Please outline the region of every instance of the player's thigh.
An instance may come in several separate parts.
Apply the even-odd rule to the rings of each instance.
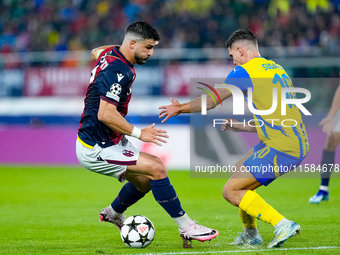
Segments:
[[[233,173],[233,175],[237,173],[243,164],[245,160],[247,160],[250,156],[254,154],[254,150],[252,147],[252,149],[248,151],[244,157],[235,164],[236,171],[237,172]]]
[[[242,193],[244,193],[248,190],[253,190],[260,186],[262,186],[261,185],[248,170],[243,164],[245,160],[246,160],[254,154],[254,150],[252,149],[247,152],[247,153],[242,159],[235,164],[236,170],[231,177],[227,182],[224,187],[223,190],[223,196],[226,198],[232,193],[235,191],[239,191],[243,190],[244,192]],[[242,196],[245,194],[240,194]]]
[[[235,191],[239,191],[243,190],[245,194],[246,190],[253,190],[257,188],[262,185],[249,171],[246,167],[242,164],[237,170],[231,177],[224,186],[223,193],[229,193]]]
[[[325,144],[325,145],[324,149],[328,151],[335,151],[337,147],[340,142],[340,132],[333,132],[332,135],[328,136],[327,137]]]
[[[127,180],[134,179],[141,176],[152,180],[162,179],[167,177],[167,172],[164,164],[160,158],[151,154],[143,152],[140,152],[138,159],[135,165],[131,165],[127,167],[126,174],[126,178]]]
[[[238,190],[242,190],[244,189],[249,190],[253,190],[262,185],[249,171],[243,164],[239,169],[239,171],[235,172],[226,184],[228,184],[231,189]]]
[[[228,181],[226,185],[230,188],[233,189],[253,189],[257,187],[259,183],[257,181],[254,177],[247,169],[244,165],[243,163],[250,157],[254,154],[254,149],[252,148],[253,149],[249,150],[243,158],[235,164],[236,171],[232,174],[231,178]]]

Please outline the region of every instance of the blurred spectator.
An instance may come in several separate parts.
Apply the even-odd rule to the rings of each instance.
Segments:
[[[258,38],[261,45],[266,46],[318,46],[324,48],[324,54],[339,55],[340,33],[340,0],[238,0],[225,1],[221,0],[122,0],[116,1],[102,0],[98,1],[80,0],[14,0],[10,1],[0,1],[0,52],[46,51],[54,50],[63,51],[75,49],[90,49],[96,47],[98,43],[111,44],[121,40],[126,25],[135,20],[143,19],[157,27],[162,36],[162,42],[159,47],[185,47],[189,48],[202,47],[223,47],[225,40],[233,30],[243,27],[252,30]]]

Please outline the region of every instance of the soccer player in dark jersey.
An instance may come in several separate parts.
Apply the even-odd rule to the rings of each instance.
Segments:
[[[132,93],[132,85],[136,75],[133,64],[143,65],[153,54],[154,47],[159,43],[160,37],[157,31],[147,23],[142,21],[138,21],[129,25],[126,30],[122,46],[107,45],[92,50],[92,58],[97,62],[91,74],[90,84],[85,99],[85,107],[81,117],[76,146],[76,152],[79,162],[86,168],[92,171],[117,178],[121,182],[128,181],[122,188],[117,196],[111,204],[100,211],[100,220],[113,223],[120,229],[125,219],[123,214],[127,208],[135,203],[151,190],[156,200],[177,223],[181,237],[185,240],[193,240],[206,241],[214,238],[218,235],[218,231],[199,225],[188,216],[182,208],[178,197],[168,177],[166,168],[161,159],[153,155],[138,151],[126,136],[137,137],[140,141],[158,144],[165,143],[168,136],[165,130],[155,128],[155,123],[141,130],[130,123],[124,118],[128,112],[128,106]]]

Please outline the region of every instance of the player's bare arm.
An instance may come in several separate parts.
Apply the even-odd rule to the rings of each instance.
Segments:
[[[101,52],[108,48],[110,48],[115,46],[117,45],[103,45],[105,46],[101,46],[96,48],[91,51],[91,56],[93,60],[97,60]]]
[[[201,111],[201,97],[199,97],[193,100],[193,101],[181,104],[176,100],[172,98],[170,99],[172,103],[171,105],[167,105],[161,106],[159,107],[160,111],[161,109],[159,118],[165,118],[160,122],[164,123],[165,122],[170,118],[178,115],[182,113],[196,113]],[[216,90],[222,101],[230,97],[232,95],[231,94],[228,90],[224,89],[216,89]],[[214,95],[217,105],[211,97],[207,97],[207,109],[210,110],[216,107],[219,103],[219,101],[216,95]]]
[[[101,99],[98,114],[98,119],[110,128],[122,134],[131,135],[134,129],[134,126],[125,120],[117,110],[115,105],[109,103]],[[153,124],[141,130],[141,135],[140,133],[139,139],[143,141],[143,142],[147,142],[154,143],[160,146],[163,144],[160,144],[168,142],[163,138],[168,138],[167,131],[160,129],[154,129],[155,124]]]
[[[255,122],[254,121],[250,122],[246,122],[246,124],[243,123],[245,122],[240,122],[234,119],[230,118],[229,119],[225,119],[225,121],[222,125],[220,130],[225,131],[229,130],[235,132],[256,132]]]

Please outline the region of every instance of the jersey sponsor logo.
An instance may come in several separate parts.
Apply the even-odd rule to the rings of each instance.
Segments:
[[[124,149],[122,152],[123,155],[129,157],[133,157],[134,156],[134,152],[129,150]]]
[[[117,78],[119,83],[124,77],[125,76],[121,73],[117,73]]]
[[[121,85],[119,83],[115,83],[111,85],[110,90],[110,91],[106,93],[106,96],[115,100],[118,101],[120,100],[120,97],[118,95],[121,93],[122,89]]]

